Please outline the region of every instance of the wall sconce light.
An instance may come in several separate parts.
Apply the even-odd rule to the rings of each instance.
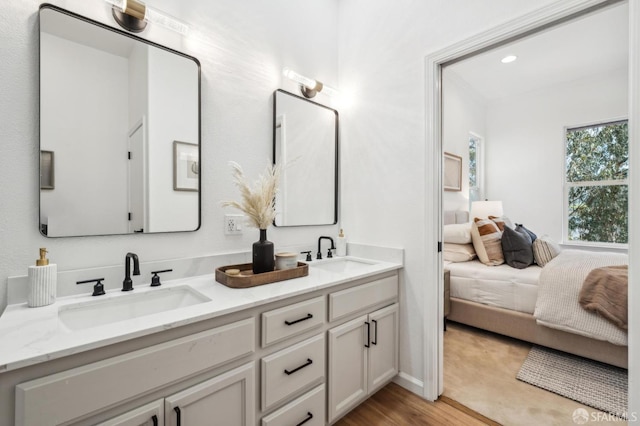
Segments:
[[[117,23],[126,30],[137,33],[143,31],[146,27],[148,22],[161,25],[183,35],[187,34],[189,30],[189,26],[185,23],[170,15],[157,9],[150,7],[139,1],[135,0],[104,0],[108,3],[112,5],[112,14]]]
[[[337,90],[318,81],[301,75],[290,69],[285,67],[283,70],[283,75],[288,78],[298,83],[299,83],[301,92],[305,98],[313,98],[319,91],[329,96],[334,96],[338,94]]]

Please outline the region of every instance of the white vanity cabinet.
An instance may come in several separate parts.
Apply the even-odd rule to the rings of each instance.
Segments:
[[[340,325],[336,326],[328,330],[328,421],[333,422],[349,411],[391,379],[398,373],[398,349],[399,306],[397,302],[397,277],[389,277],[330,294],[330,318],[342,318],[364,310],[367,313]],[[370,308],[385,304],[389,305],[380,309]]]
[[[16,426],[36,426],[66,424],[83,419],[108,407],[113,407],[179,382],[230,362],[250,355],[255,352],[255,321],[253,317],[164,343],[19,384],[16,388]],[[224,375],[195,386],[191,393],[204,392],[201,386],[212,385],[208,388],[213,394],[216,379],[226,379]],[[252,395],[255,380],[251,363],[251,375],[243,384]],[[185,396],[179,401],[195,401],[197,396],[190,399]],[[253,395],[248,399],[252,414]],[[138,409],[129,414],[135,417]],[[145,424],[146,420],[138,424]]]
[[[15,418],[5,423],[0,417],[0,426],[59,425],[67,424],[113,426],[213,425],[266,426],[304,425],[311,426],[331,424],[393,378],[398,373],[398,272],[393,270],[311,291],[157,334],[151,344],[135,339],[107,348],[112,355],[105,354],[88,362],[82,353],[75,354],[60,368],[51,370],[44,364],[10,373],[3,387],[15,390]]]
[[[334,421],[353,408],[365,398],[373,393],[390,380],[398,373],[398,303],[362,316],[329,330],[328,335],[328,380],[329,386],[328,390],[329,422]]]

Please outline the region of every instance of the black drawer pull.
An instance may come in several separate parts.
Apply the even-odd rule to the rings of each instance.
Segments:
[[[176,412],[177,416],[176,422],[176,426],[181,426],[181,411],[179,407],[174,407],[174,411]]]
[[[376,320],[372,320],[375,326],[374,333],[374,339],[371,343],[374,345],[377,345],[377,335],[378,325]]]
[[[370,346],[371,337],[370,334],[370,323],[366,321],[365,322],[365,323],[367,327],[367,337],[366,342],[364,346],[364,347],[369,348]]]
[[[284,320],[285,324],[289,326],[306,320],[314,318],[312,317],[314,316],[310,313],[306,315],[308,316],[292,321],[290,321]]]
[[[155,415],[153,415],[152,418],[153,426],[158,426],[158,417]]]
[[[307,415],[307,417],[302,421],[295,426],[300,426],[309,421],[313,418],[313,414],[310,412],[308,412]]]
[[[290,375],[298,371],[307,366],[311,365],[313,362],[312,360],[308,358],[306,363],[290,371],[285,369],[284,372],[285,373],[288,375]]]

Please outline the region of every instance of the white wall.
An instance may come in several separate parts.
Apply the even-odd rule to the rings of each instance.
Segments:
[[[340,62],[340,91],[351,94],[352,104],[341,112],[342,134],[342,226],[351,241],[400,247],[405,247],[405,268],[402,276],[400,356],[400,367],[404,377],[419,389],[423,380],[436,381],[435,377],[423,377],[424,360],[437,357],[437,352],[423,354],[423,325],[429,316],[434,317],[434,312],[425,312],[422,305],[424,287],[438,285],[425,279],[425,257],[436,256],[436,240],[426,241],[425,205],[431,200],[425,200],[426,158],[425,136],[425,57],[433,52],[551,2],[542,0],[534,2],[526,0],[437,1],[422,2],[407,0],[339,0],[340,32],[339,58]]]
[[[147,212],[149,222],[148,231],[153,232],[171,231],[176,229],[195,230],[198,226],[198,192],[174,190],[173,176],[174,164],[174,141],[198,144],[198,105],[197,64],[190,60],[176,56],[159,49],[149,49],[148,56],[150,72],[148,76],[148,106],[147,125],[148,137],[147,154],[149,202]],[[175,76],[186,76],[181,79]]]
[[[485,137],[486,113],[486,102],[481,95],[452,72],[444,68],[443,73],[443,151],[462,157],[462,191],[445,191],[443,195],[443,210],[462,210],[469,211],[469,140],[472,133],[480,137]]]
[[[41,2],[34,0],[5,0],[0,7],[0,36],[3,45],[0,66],[0,90],[3,100],[0,106],[0,275],[0,310],[5,309],[7,276],[26,275],[26,267],[34,263],[40,247],[47,247],[52,261],[62,270],[124,264],[125,254],[129,251],[137,252],[142,262],[250,249],[252,243],[258,239],[258,231],[246,227],[243,236],[224,236],[223,231],[223,214],[230,211],[220,208],[220,200],[240,198],[232,182],[228,160],[240,161],[249,177],[257,175],[271,159],[273,91],[278,88],[296,90],[295,84],[282,81],[281,68],[288,66],[304,74],[316,76],[330,85],[337,86],[337,0],[278,0],[266,2],[259,0],[215,0],[165,0],[153,4],[191,23],[194,31],[184,41],[173,33],[156,26],[148,29],[141,36],[196,57],[202,62],[202,227],[198,232],[164,234],[48,239],[40,235],[38,229],[38,98],[38,8]],[[338,235],[337,226],[295,228],[270,228],[268,236],[277,248],[305,243],[312,250],[319,235]],[[104,1],[55,0],[50,2],[115,27],[109,7]],[[118,288],[121,283],[105,283],[108,288]],[[151,277],[137,277],[138,282],[145,282]]]
[[[546,234],[559,242],[563,240],[562,230],[564,166],[564,128],[597,123],[627,117],[628,103],[627,69],[623,69],[583,80],[577,81],[489,103],[487,113],[486,175],[487,198],[495,200],[502,200],[505,214],[518,223],[522,223],[538,235]]]

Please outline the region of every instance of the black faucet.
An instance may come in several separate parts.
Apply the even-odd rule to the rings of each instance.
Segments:
[[[327,239],[331,241],[331,246],[328,252],[328,256],[326,257],[330,258],[332,257],[331,252],[331,250],[335,250],[334,240],[330,237],[326,236],[320,236],[318,240],[318,248],[317,257],[315,257],[319,260],[322,259],[321,250],[321,242],[323,239]]]
[[[134,266],[133,275],[140,275],[139,265],[139,261],[138,256],[134,253],[130,252],[126,254],[125,261],[125,278],[123,282],[123,286],[122,291],[129,291],[133,290],[133,284],[132,280],[130,276],[130,259],[133,259]]]

